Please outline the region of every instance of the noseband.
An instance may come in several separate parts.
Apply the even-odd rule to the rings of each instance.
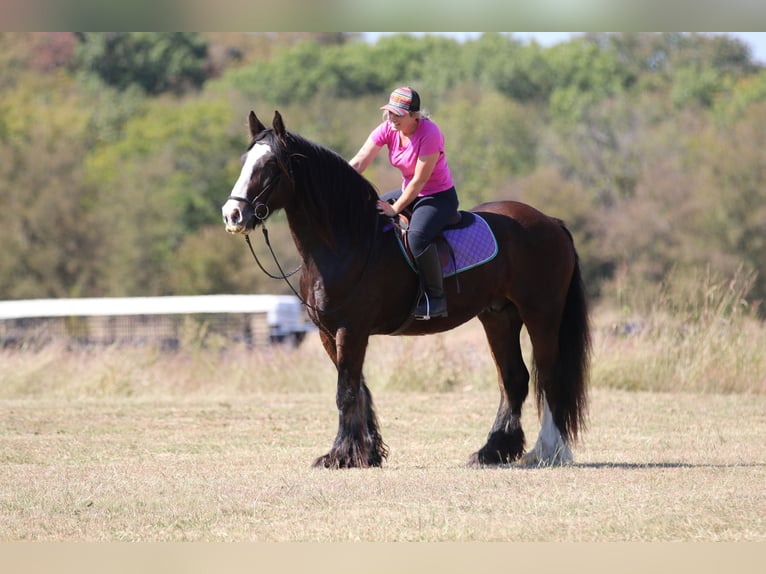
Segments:
[[[227,199],[245,203],[251,206],[255,217],[262,222],[266,220],[270,214],[270,209],[268,204],[271,197],[271,190],[280,180],[281,174],[268,183],[258,195],[250,202],[247,198],[231,195]],[[261,201],[261,197],[268,193],[269,194],[265,201]]]

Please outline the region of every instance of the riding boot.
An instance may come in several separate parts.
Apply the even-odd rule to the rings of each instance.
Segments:
[[[413,313],[416,319],[427,320],[433,317],[447,317],[447,306],[443,288],[442,266],[439,257],[436,245],[430,244],[416,259],[416,265],[424,287],[424,294]]]

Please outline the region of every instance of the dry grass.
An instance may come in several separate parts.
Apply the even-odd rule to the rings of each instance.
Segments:
[[[757,307],[746,300],[756,275],[740,271],[730,278],[721,279],[706,271],[690,277],[673,278],[653,288],[626,294],[623,308],[613,313],[602,310],[598,315],[593,376],[594,384],[633,390],[712,392],[766,393],[766,326],[757,313]],[[633,328],[633,333],[625,333],[626,328]]]
[[[630,295],[620,310],[596,309],[593,314],[594,349],[591,379],[592,387],[673,392],[766,394],[766,324],[757,317],[755,307],[746,303],[746,295],[755,276],[739,274],[729,280],[717,280],[709,275],[659,286],[643,293]],[[0,398],[55,397],[78,399],[85,397],[157,397],[284,391],[295,392],[334,392],[335,373],[315,333],[296,350],[275,347],[250,351],[241,347],[229,348],[224,340],[202,348],[192,334],[177,353],[163,353],[158,350],[113,347],[71,352],[56,347],[19,351],[0,351],[5,368],[0,373]],[[448,333],[427,337],[372,337],[364,370],[368,381],[378,390],[443,392],[495,389],[496,373],[480,323],[475,320]],[[531,349],[525,333],[521,337],[528,366]]]
[[[447,334],[424,338],[373,338],[367,357],[366,372],[391,456],[382,469],[334,472],[309,469],[312,459],[328,450],[336,430],[335,375],[315,335],[297,349],[202,349],[192,341],[176,354],[118,347],[77,353],[49,347],[36,352],[2,351],[0,379],[0,540],[213,541],[742,541],[766,541],[766,366],[761,352],[766,346],[766,328],[740,305],[737,282],[711,283],[702,302],[690,295],[684,307],[665,302],[641,315],[645,328],[635,335],[615,333],[610,324],[628,315],[596,312],[590,428],[575,453],[576,465],[562,468],[474,470],[462,466],[468,455],[483,444],[497,406],[496,376],[481,329],[476,321]],[[539,427],[531,401],[523,414],[528,441],[534,441]]]
[[[337,422],[331,395],[320,393],[272,393],[185,399],[25,399],[0,401],[0,536],[1,540],[138,541],[581,541],[653,540],[722,541],[766,540],[766,446],[766,397],[649,393],[597,390],[593,395],[591,427],[584,444],[576,450],[577,465],[563,468],[474,470],[463,467],[465,458],[485,437],[495,408],[496,394],[483,391],[444,393],[378,393],[377,402],[385,438],[392,453],[383,469],[338,472],[309,469],[310,461],[329,447]],[[530,408],[525,421],[530,440],[538,427]]]

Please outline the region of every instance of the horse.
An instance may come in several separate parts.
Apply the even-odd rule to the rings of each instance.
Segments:
[[[337,369],[336,403],[338,410],[338,430],[330,450],[312,463],[318,468],[380,467],[388,455],[388,446],[383,442],[371,394],[362,371],[366,350],[371,335],[426,335],[449,331],[477,316],[484,329],[497,372],[501,401],[484,445],[468,457],[467,465],[479,467],[509,465],[559,465],[573,462],[571,447],[587,425],[588,372],[591,342],[587,296],[572,235],[563,222],[519,201],[486,202],[469,210],[487,222],[497,240],[497,255],[491,260],[443,279],[449,315],[428,320],[410,320],[419,284],[417,273],[408,263],[386,218],[376,210],[377,189],[336,152],[286,129],[279,110],[274,113],[271,127],[266,127],[252,110],[248,117],[250,143],[242,159],[242,170],[221,210],[226,232],[245,236],[279,210],[284,211],[301,263],[298,293],[311,320],[316,324],[323,348]],[[525,325],[531,344],[537,408],[541,426],[535,446],[525,453],[525,438],[521,423],[522,406],[529,392],[530,373],[523,359],[520,338]]]

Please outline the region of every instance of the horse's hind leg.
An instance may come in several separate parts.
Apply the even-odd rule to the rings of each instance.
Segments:
[[[520,342],[520,333],[523,324],[516,309],[511,303],[500,311],[487,309],[478,316],[484,327],[497,370],[501,397],[495,421],[488,435],[486,444],[470,457],[468,465],[493,465],[513,462],[523,454],[525,441],[521,423],[521,410],[528,393],[529,383],[529,373],[523,360]]]
[[[528,466],[545,466],[569,464],[573,462],[573,456],[570,446],[563,438],[558,428],[555,424],[547,398],[543,396],[541,428],[535,446],[521,458],[521,463]]]
[[[573,461],[571,448],[553,414],[560,406],[561,397],[556,396],[556,378],[558,366],[558,329],[546,328],[540,326],[554,324],[551,320],[546,322],[527,323],[533,348],[539,408],[541,412],[541,426],[535,446],[523,456],[521,463],[530,466],[545,466],[567,464]]]

